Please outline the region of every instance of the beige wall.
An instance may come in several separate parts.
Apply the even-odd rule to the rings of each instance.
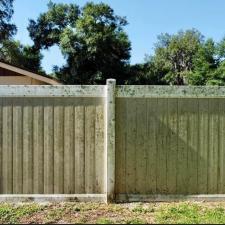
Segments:
[[[0,85],[42,85],[47,84],[43,82],[26,76],[0,76]]]

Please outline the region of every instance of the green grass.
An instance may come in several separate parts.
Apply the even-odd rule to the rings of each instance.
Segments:
[[[104,218],[100,218],[95,222],[98,224],[114,224],[114,222],[112,220]]]
[[[39,211],[39,212],[43,209],[42,207],[35,204],[26,205],[20,206],[14,206],[7,204],[2,204],[0,207],[0,223],[6,223],[15,224],[19,222],[20,218],[34,214],[34,213]]]
[[[186,203],[184,204],[176,205],[172,206],[170,205],[166,207],[161,207],[161,208],[156,217],[157,222],[165,224],[184,224],[182,223],[189,224],[224,224],[225,222],[225,208],[220,206],[212,207],[207,207],[203,205],[194,204],[188,203],[190,204]]]
[[[24,223],[28,224],[35,223],[39,224],[61,223],[77,224],[75,223],[88,224],[90,223],[95,224],[141,224],[159,223],[166,224],[170,223],[175,224],[225,224],[225,203],[191,203],[187,202],[185,203],[159,203],[155,204],[151,203],[113,204],[109,205],[93,203],[72,203],[50,204],[45,205],[31,204],[19,204],[15,205],[11,204],[0,204],[0,223],[14,223]]]

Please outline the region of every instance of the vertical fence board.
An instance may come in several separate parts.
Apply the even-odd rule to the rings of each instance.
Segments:
[[[145,194],[146,192],[146,180],[142,177],[146,177],[147,165],[147,104],[146,99],[137,99],[137,124],[136,122],[137,129],[136,127],[137,131],[136,139],[137,137],[136,146],[136,182],[135,180],[136,185],[136,189],[139,194]]]
[[[178,155],[177,168],[178,166],[177,173],[177,192],[181,194],[187,194],[187,177],[188,179],[187,172],[187,167],[188,161],[187,163],[188,158],[187,154],[188,150],[187,146],[188,144],[188,119],[187,114],[188,116],[187,109],[187,99],[178,99]]]
[[[169,100],[165,99],[158,98],[158,110],[158,118],[157,116],[158,124],[158,129],[157,148],[158,152],[157,153],[157,162],[161,162],[157,164],[157,193],[163,194],[167,193],[167,139],[168,116],[167,112],[168,108],[167,105],[168,101]]]
[[[19,194],[23,193],[23,99],[15,98],[13,101],[13,194]]]
[[[12,110],[12,99],[3,99],[3,135],[2,139],[3,143],[2,152],[3,150],[2,157],[2,193],[5,194],[12,194],[13,192],[13,145],[12,138],[13,140],[12,133],[13,135],[12,127],[13,123]]]
[[[63,104],[63,100],[56,98],[54,104],[54,193],[56,194],[60,194],[64,193],[64,168],[63,164],[64,160],[64,138],[63,140],[64,134],[64,115]]]
[[[75,140],[75,193],[82,194],[80,193],[85,193],[85,108],[83,104],[83,100],[81,99],[77,99],[76,101],[77,105],[75,107],[75,134],[74,138]]]
[[[45,194],[49,194],[54,193],[54,151],[53,147],[54,137],[54,124],[53,103],[54,99],[46,99],[44,102],[44,192]]]
[[[127,99],[126,106],[128,110],[127,111],[126,120],[127,118],[126,128],[127,132],[126,143],[126,154],[127,158],[126,163],[126,190],[127,193],[136,193],[135,177],[136,175],[136,131],[137,127],[136,122],[137,122],[136,117],[137,117],[136,112],[136,99]]]
[[[207,99],[199,99],[199,134],[198,138],[199,138],[198,158],[198,193],[201,194],[207,194],[208,186],[208,151],[209,147],[208,142],[209,138],[208,127],[208,120],[209,100]]]
[[[95,176],[92,175],[95,174],[95,160],[94,162],[95,156],[95,123],[96,113],[96,109],[95,105],[90,104],[90,103],[88,100],[85,109],[85,183],[86,193],[91,194],[95,192]]]
[[[209,153],[208,158],[209,156],[208,173],[208,193],[211,194],[216,194],[218,189],[217,183],[218,181],[218,141],[219,134],[218,136],[219,127],[219,123],[218,125],[219,120],[218,115],[219,103],[218,99],[209,99]]]
[[[74,118],[74,112],[73,99],[66,99],[65,103],[64,114],[64,163],[63,161],[64,167],[64,193],[68,194],[72,194],[75,193],[75,165],[75,153],[74,142],[76,141],[74,138],[74,127],[75,123]]]
[[[218,168],[218,194],[222,194],[225,193],[225,154],[225,101],[224,99],[220,99],[219,102],[219,143]]]
[[[177,157],[178,145],[177,147],[178,141],[178,115],[178,100],[176,99],[168,99],[168,142],[167,149],[168,147],[167,158],[167,187],[168,193],[172,194],[176,194],[177,188],[176,183],[177,185]]]
[[[33,177],[34,175],[33,180],[34,193],[37,194],[44,194],[44,139],[47,137],[44,137],[44,115],[43,100],[41,99],[35,99],[33,103]]]
[[[156,98],[152,98],[154,99],[147,99],[147,130],[148,143],[147,150],[147,165],[146,184],[146,192],[150,194],[154,194],[156,193],[157,179],[157,141],[158,125],[157,127],[158,122],[157,118],[158,106],[158,102]]]
[[[187,145],[188,151],[188,178],[187,182],[188,182],[187,188],[188,186],[188,191],[186,191],[190,194],[197,194],[198,192],[198,141],[199,133],[198,126],[198,118],[199,114],[198,105],[198,99],[188,99],[186,103],[187,104],[188,118],[188,141]]]
[[[33,118],[33,106],[32,104],[33,100],[31,99],[26,99],[24,100],[23,113],[23,131],[22,129],[23,135],[23,194],[30,194],[34,193],[33,190],[33,139],[32,134],[33,136],[32,130],[33,132],[33,126],[32,122]]]
[[[127,127],[126,120],[126,99],[121,98],[116,100],[116,193],[126,193],[126,125]]]

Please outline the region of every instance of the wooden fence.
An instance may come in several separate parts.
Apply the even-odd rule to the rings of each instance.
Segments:
[[[0,194],[4,196],[27,195],[31,197],[35,194],[42,195],[67,195],[74,200],[79,200],[79,196],[89,196],[88,201],[99,197],[108,201],[128,201],[160,199],[164,196],[219,196],[224,198],[225,190],[225,87],[191,87],[147,86],[115,86],[115,80],[109,80],[105,86],[0,86]]]
[[[0,110],[0,193],[3,194],[89,194],[104,194],[104,131],[105,118],[104,113],[105,104],[104,97],[104,87],[62,87],[58,86],[52,87],[27,87],[13,86],[7,87],[1,86]]]
[[[126,87],[118,87],[118,92],[116,100],[116,190],[117,198],[127,200],[135,199],[138,200],[138,196],[152,197],[158,195],[171,195],[178,196],[206,194],[225,194],[225,99],[223,95],[224,88],[202,87],[172,87],[128,86]]]

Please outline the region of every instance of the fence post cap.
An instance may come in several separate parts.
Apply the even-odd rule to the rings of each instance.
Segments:
[[[107,79],[107,85],[114,84],[112,85],[116,84],[116,79]]]

